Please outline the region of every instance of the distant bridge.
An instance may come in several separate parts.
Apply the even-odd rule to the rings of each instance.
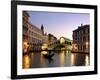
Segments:
[[[72,48],[72,44],[70,40],[70,42],[68,41],[63,42],[65,43],[60,43],[60,41],[58,41],[54,43],[48,45],[48,49],[53,50],[60,50],[58,49],[62,50],[60,49],[71,50]]]

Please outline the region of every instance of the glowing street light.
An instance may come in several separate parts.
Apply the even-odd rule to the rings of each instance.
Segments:
[[[28,44],[27,42],[24,42],[24,47],[23,48],[25,54],[28,50],[29,45]]]

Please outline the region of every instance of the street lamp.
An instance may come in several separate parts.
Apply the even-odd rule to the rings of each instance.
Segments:
[[[29,45],[28,44],[27,42],[24,42],[24,47],[23,48],[25,54],[28,50]]]

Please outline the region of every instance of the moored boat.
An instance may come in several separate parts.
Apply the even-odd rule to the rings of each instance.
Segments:
[[[52,58],[54,55],[54,53],[50,54],[49,53],[47,54],[42,55],[46,58]]]

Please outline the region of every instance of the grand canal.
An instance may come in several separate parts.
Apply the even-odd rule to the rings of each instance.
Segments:
[[[69,66],[67,67],[72,66],[88,66],[89,64],[89,60],[90,62],[89,58],[89,54],[81,53],[73,53],[66,51],[53,51],[54,55],[51,59],[48,59],[44,57],[42,51],[40,52],[34,52],[27,54],[23,55],[23,67],[24,69],[31,68],[40,68],[55,67],[65,67]]]

